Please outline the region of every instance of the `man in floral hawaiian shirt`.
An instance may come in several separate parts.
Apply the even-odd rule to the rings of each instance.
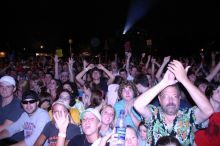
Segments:
[[[143,116],[148,127],[148,133],[146,145],[155,145],[158,139],[163,136],[169,135],[174,136],[180,141],[182,145],[186,146],[194,144],[194,132],[203,125],[201,123],[207,120],[212,113],[213,113],[213,109],[205,95],[195,86],[191,83],[186,74],[189,67],[185,70],[182,64],[178,60],[174,60],[169,63],[168,68],[162,80],[156,85],[139,96],[134,103],[134,108]],[[176,83],[179,82],[184,86],[191,96],[191,97],[197,106],[181,111],[179,108],[180,102],[180,91]],[[157,95],[160,103],[160,107],[156,107],[149,104]]]

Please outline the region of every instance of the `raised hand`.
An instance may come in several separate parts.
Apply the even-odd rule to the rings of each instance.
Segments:
[[[178,82],[175,78],[174,74],[170,71],[169,72],[169,68],[165,73],[163,78],[162,81],[164,81],[164,82],[167,86],[172,85]]]
[[[98,64],[97,67],[99,69],[103,70],[104,66],[102,64]]]
[[[72,66],[74,63],[75,62],[72,57],[70,59],[69,57],[67,64],[69,65],[67,66]]]
[[[163,62],[166,63],[168,63],[170,61],[170,57],[172,56],[167,56],[166,58],[165,56]]]
[[[59,130],[59,132],[63,132],[62,131],[66,132],[67,127],[69,123],[69,114],[65,115],[64,111],[59,112],[53,113],[53,117],[55,121],[56,125]]]
[[[168,64],[168,70],[173,73],[178,81],[181,82],[187,79],[188,79],[187,76],[187,72],[190,67],[191,66],[187,66],[185,69],[182,64],[182,63],[176,60],[174,60]]]
[[[94,68],[96,66],[93,64],[89,64],[87,68],[89,70]]]

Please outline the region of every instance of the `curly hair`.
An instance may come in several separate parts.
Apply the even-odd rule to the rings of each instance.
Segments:
[[[136,97],[140,94],[139,93],[135,85],[132,81],[124,81],[119,85],[118,94],[118,95],[121,99],[122,97],[122,92],[125,87],[131,87],[133,91],[134,95],[134,97]]]

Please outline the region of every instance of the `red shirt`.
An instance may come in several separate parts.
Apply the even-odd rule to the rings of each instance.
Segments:
[[[215,113],[210,117],[209,122],[208,128],[205,128],[207,129],[197,131],[195,135],[195,141],[197,145],[198,146],[220,146],[220,112],[217,112]]]

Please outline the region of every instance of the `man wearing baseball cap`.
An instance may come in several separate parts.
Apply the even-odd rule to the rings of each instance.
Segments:
[[[16,83],[13,77],[9,76],[4,76],[0,78],[0,132],[4,130],[9,127],[9,126],[15,122],[16,122],[23,112],[23,110],[21,106],[20,105],[20,100],[14,96],[14,92],[16,89]],[[23,139],[23,133],[21,132],[13,136],[9,139],[5,139],[4,141],[0,141],[0,145],[4,145],[4,143],[14,143],[14,141],[18,141]]]
[[[4,131],[0,132],[0,139],[4,139],[5,138],[10,137],[16,133],[22,131],[24,132],[24,140],[22,140],[16,143],[15,145],[19,145],[30,146],[34,145],[35,142],[38,137],[42,131],[47,122],[51,121],[50,120],[48,112],[40,108],[38,108],[39,100],[37,93],[31,90],[27,90],[29,91],[24,92],[22,96],[22,99],[21,104],[25,112],[21,115],[19,119],[7,128]]]
[[[68,144],[68,146],[90,146],[95,143],[98,143],[100,139],[99,133],[99,129],[101,125],[101,116],[98,110],[93,108],[88,108],[80,114],[80,116],[82,127],[83,134],[75,136],[73,139],[72,138]],[[60,118],[55,119],[57,123],[58,122],[59,122],[58,127],[60,135],[64,135],[66,134],[66,130],[67,124],[65,124],[68,119],[64,116],[56,116]],[[58,139],[57,145],[62,146],[64,146],[65,137],[60,136]]]

